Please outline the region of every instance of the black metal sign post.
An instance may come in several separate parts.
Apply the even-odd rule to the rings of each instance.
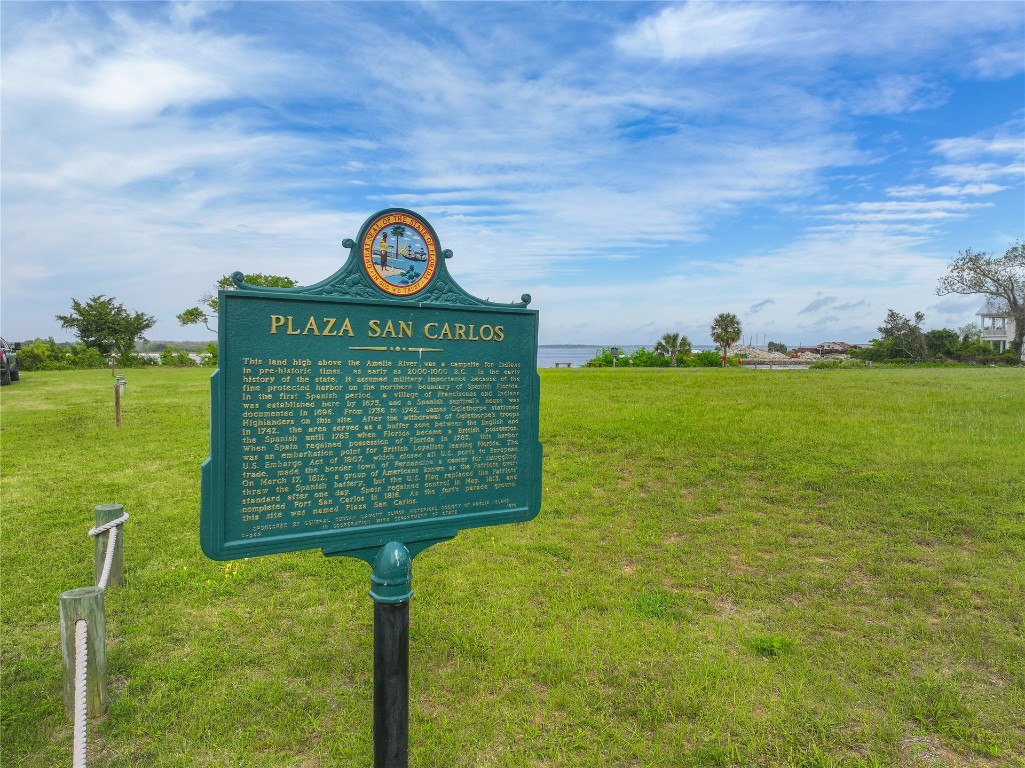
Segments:
[[[400,542],[392,542],[381,548],[374,563],[371,579],[371,593],[374,603],[374,768],[406,768],[408,764],[408,689],[409,603],[411,595],[411,560],[408,550]]]

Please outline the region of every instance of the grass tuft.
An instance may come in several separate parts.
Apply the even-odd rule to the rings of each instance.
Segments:
[[[689,614],[681,597],[665,589],[647,590],[636,598],[634,605],[636,611],[641,617],[664,620],[684,620]]]
[[[787,637],[778,635],[760,635],[752,638],[750,642],[752,649],[759,655],[765,657],[778,657],[792,652],[797,644],[791,639]]]

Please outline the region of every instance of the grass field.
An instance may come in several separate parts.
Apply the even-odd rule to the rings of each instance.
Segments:
[[[411,765],[421,766],[1025,766],[1025,370],[779,371],[664,369],[542,371],[541,438],[545,448],[544,505],[536,521],[467,532],[416,557],[411,615]],[[107,716],[90,724],[90,766],[365,767],[372,763],[372,605],[366,564],[309,551],[222,564],[205,559],[198,545],[199,467],[208,452],[208,370],[128,370],[123,427],[114,428],[110,372],[32,373],[2,392],[2,766],[70,765],[71,723],[63,714],[57,600],[62,591],[93,583],[92,508],[106,502],[125,504],[125,587],[107,593],[111,704]]]

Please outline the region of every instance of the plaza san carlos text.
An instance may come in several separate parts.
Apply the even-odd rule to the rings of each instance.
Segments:
[[[269,334],[274,335],[282,334],[292,336],[333,336],[357,338],[357,328],[367,339],[408,339],[421,338],[432,341],[503,342],[507,336],[504,325],[439,322],[434,321],[425,323],[418,327],[413,321],[370,319],[362,327],[357,323],[355,327],[349,317],[318,317],[312,314],[305,318],[288,315],[271,314],[269,318]]]

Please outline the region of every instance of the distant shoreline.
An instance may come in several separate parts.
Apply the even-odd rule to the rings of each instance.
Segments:
[[[609,344],[539,344],[537,348],[558,349],[592,349],[596,350],[613,346]],[[622,349],[637,349],[643,347],[650,349],[654,348],[655,344],[621,344],[617,345]],[[693,345],[693,350],[699,351],[717,348],[713,345]]]

